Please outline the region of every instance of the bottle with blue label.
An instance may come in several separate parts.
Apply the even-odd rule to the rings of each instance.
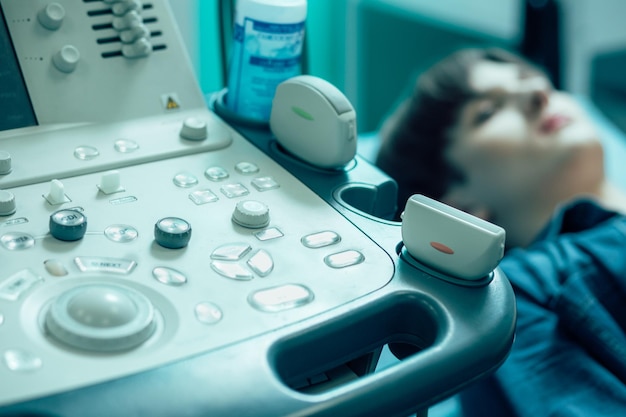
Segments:
[[[225,104],[233,112],[244,118],[263,122],[267,122],[270,117],[272,101],[278,84],[302,73],[301,58],[305,33],[305,23],[307,11],[307,0],[237,0],[233,45],[228,80],[228,91]]]

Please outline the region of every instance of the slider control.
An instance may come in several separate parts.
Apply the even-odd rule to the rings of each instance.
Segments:
[[[60,181],[55,179],[50,182],[50,189],[47,195],[44,195],[44,197],[48,202],[49,204],[54,205],[59,205],[61,204],[72,201],[66,196],[63,183]]]
[[[114,170],[104,173],[102,176],[98,187],[101,192],[105,194],[111,194],[125,191],[125,188],[121,185],[120,174],[118,170]]]

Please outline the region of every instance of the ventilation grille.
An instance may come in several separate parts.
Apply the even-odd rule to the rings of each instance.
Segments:
[[[123,29],[121,30],[115,27],[114,21],[123,17],[114,15],[113,5],[106,3],[102,0],[83,0],[84,3],[88,3],[94,7],[86,11],[88,17],[98,21],[90,26],[96,35],[96,42],[102,49],[101,56],[104,58],[125,57],[122,49],[127,43],[123,42],[121,34]],[[162,41],[163,32],[159,28],[159,19],[150,11],[154,11],[154,5],[149,2],[144,2],[138,12],[142,19],[141,21],[145,27],[149,34],[149,42],[151,45],[151,51],[156,52],[164,50],[168,47]],[[104,23],[102,19],[107,16],[110,17]],[[112,34],[113,30],[117,34]]]

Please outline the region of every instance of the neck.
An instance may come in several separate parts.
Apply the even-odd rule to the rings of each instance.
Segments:
[[[626,214],[626,193],[621,189],[615,185],[607,181],[604,181],[598,193],[598,201],[608,209],[620,212]]]
[[[567,196],[558,196],[558,198],[540,198],[522,202],[518,201],[499,211],[493,221],[505,229],[507,234],[507,246],[511,247],[520,246],[524,247],[532,243],[537,236],[547,224],[553,216],[555,211],[559,205],[567,203],[579,198],[589,198],[605,208],[626,214],[626,193],[605,179],[584,193],[579,193]]]

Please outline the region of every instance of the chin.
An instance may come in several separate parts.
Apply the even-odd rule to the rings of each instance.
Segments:
[[[587,120],[582,120],[575,120],[571,123],[563,128],[558,134],[559,141],[567,145],[601,146],[601,144],[598,132],[594,125]]]

